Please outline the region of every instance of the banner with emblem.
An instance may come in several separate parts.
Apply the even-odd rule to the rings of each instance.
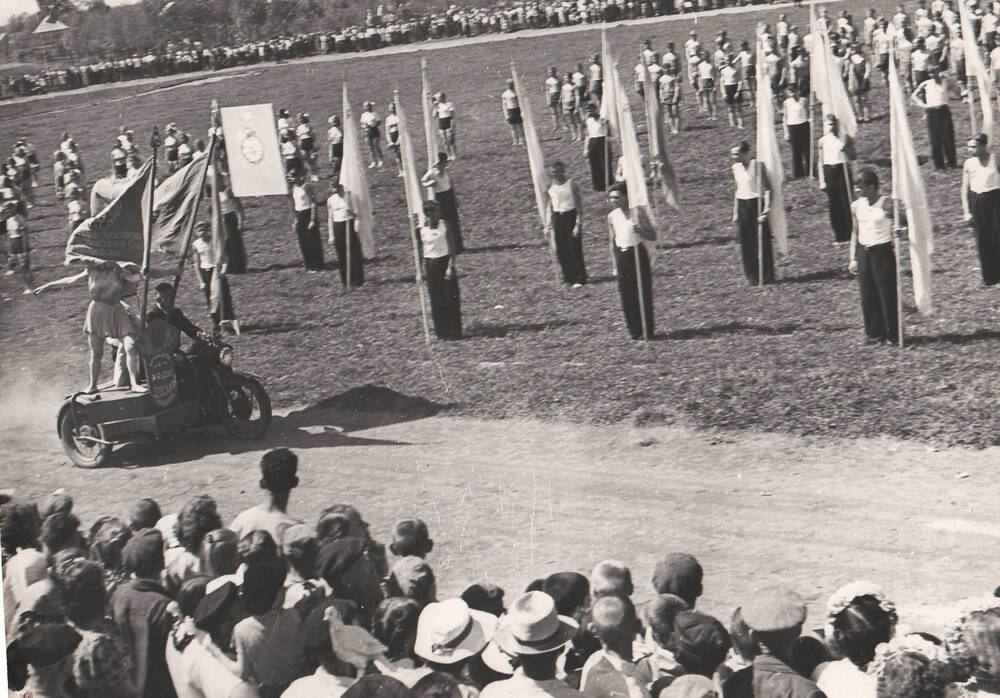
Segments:
[[[220,112],[233,193],[235,197],[247,197],[289,194],[282,163],[272,104],[263,104],[221,108]]]

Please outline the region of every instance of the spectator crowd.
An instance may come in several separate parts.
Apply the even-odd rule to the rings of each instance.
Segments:
[[[121,515],[108,514],[81,527],[70,496],[60,490],[38,504],[6,497],[0,509],[9,680],[12,688],[37,698],[139,696],[162,697],[477,696],[705,697],[916,698],[1000,696],[1000,597],[984,596],[959,602],[941,637],[907,628],[880,586],[860,581],[842,586],[829,599],[819,627],[804,632],[807,610],[797,593],[785,587],[748,588],[733,614],[720,620],[697,609],[703,589],[703,568],[690,553],[669,553],[656,564],[650,589],[635,588],[627,563],[611,559],[596,563],[588,577],[575,571],[555,571],[514,594],[475,579],[456,597],[438,598],[431,533],[420,518],[398,520],[385,547],[355,507],[344,503],[323,509],[313,523],[303,523],[288,506],[291,491],[299,484],[297,456],[287,449],[275,449],[260,459],[262,503],[236,515],[226,526],[214,500],[206,494],[190,498],[177,513],[165,512],[152,499],[140,499]]]
[[[0,98],[10,98],[144,78],[173,75],[317,55],[376,50],[385,47],[431,40],[589,23],[610,22],[684,12],[702,11],[732,4],[758,3],[763,0],[575,0],[523,0],[518,3],[502,3],[492,8],[463,8],[453,5],[443,12],[414,17],[405,12],[376,15],[370,12],[363,25],[349,26],[335,32],[318,32],[276,37],[229,46],[207,46],[197,40],[165,44],[161,51],[111,57],[87,64],[69,65],[32,74],[12,75],[0,82]]]

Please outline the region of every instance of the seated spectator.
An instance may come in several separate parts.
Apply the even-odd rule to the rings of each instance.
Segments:
[[[648,666],[636,665],[633,656],[633,642],[639,630],[639,624],[634,605],[627,597],[610,595],[598,598],[591,607],[589,630],[601,641],[601,650],[590,656],[582,670],[580,690],[590,698],[609,698],[620,696],[631,698],[647,698],[649,693],[646,687],[651,683],[651,677],[648,673]]]
[[[450,675],[440,672],[431,672],[420,679],[412,688],[412,695],[416,698],[462,698],[460,684]]]
[[[186,502],[179,513],[175,530],[180,546],[165,550],[164,555],[165,564],[164,577],[165,587],[172,596],[185,580],[202,573],[201,555],[203,538],[211,531],[221,528],[222,524],[214,499],[206,495],[199,495]]]
[[[303,613],[295,609],[275,608],[279,593],[282,589],[286,573],[284,566],[274,563],[252,563],[247,566],[239,595],[249,615],[235,626],[232,633],[236,657],[235,662],[213,645],[208,645],[212,654],[237,677],[258,685],[262,698],[278,697],[295,680],[311,673],[312,669],[307,659],[302,624]]]
[[[395,667],[413,668],[415,656],[414,650],[418,621],[423,607],[410,598],[394,597],[383,600],[376,609],[372,619],[373,636],[387,647],[385,657]]]
[[[867,582],[854,582],[841,587],[828,599],[825,638],[834,655],[843,659],[820,663],[811,674],[814,681],[829,698],[875,698],[876,682],[866,671],[868,664],[874,657],[876,646],[889,642],[894,632],[897,618],[894,604],[887,599],[880,587]]]
[[[463,696],[475,696],[478,691],[466,669],[469,660],[483,650],[497,626],[497,618],[487,613],[470,609],[463,600],[455,598],[444,601],[431,603],[424,607],[419,617],[413,652],[425,662],[429,669],[446,673],[456,678],[463,687]]]
[[[201,573],[211,578],[216,578],[236,573],[239,563],[239,555],[238,550],[239,540],[235,532],[225,528],[218,528],[207,533],[202,540],[201,553]]]
[[[671,594],[660,594],[643,607],[643,618],[646,628],[646,633],[643,639],[643,649],[648,655],[640,660],[639,664],[650,677],[652,685],[651,692],[655,695],[657,686],[668,685],[678,676],[686,671],[669,648],[674,629],[674,621],[679,612],[689,609],[687,605],[681,598]]]
[[[124,566],[122,559],[122,550],[133,532],[119,517],[105,516],[100,518],[91,526],[89,535],[91,558],[98,562],[103,570],[105,587],[108,593],[112,594],[117,587],[128,580],[129,575]]]
[[[652,585],[658,594],[672,594],[679,597],[685,601],[690,609],[694,609],[697,601],[702,593],[703,571],[699,563],[692,555],[684,553],[672,553],[667,555],[656,564],[652,581]]]
[[[483,689],[480,698],[528,698],[534,696],[550,696],[554,698],[575,698],[585,695],[556,678],[556,664],[578,627],[573,619],[557,614],[555,601],[542,591],[530,591],[520,596],[513,601],[503,624],[497,632],[496,642],[503,651],[516,659],[518,667],[510,679],[491,683]]]
[[[318,547],[316,565],[317,572],[333,591],[333,597],[352,600],[367,619],[383,597],[381,585],[386,572],[384,565],[384,549],[380,554],[376,543],[368,537],[368,528],[354,507],[340,505],[323,511],[317,524]]]
[[[752,695],[752,661],[759,653],[759,648],[753,640],[750,629],[743,620],[741,609],[737,608],[732,615],[729,632],[732,645],[722,665],[717,669],[714,677],[721,690],[721,698],[727,698],[731,696],[747,696]]]
[[[136,687],[131,684],[129,650],[118,629],[106,614],[109,598],[104,583],[104,571],[99,563],[75,557],[64,562],[53,570],[53,577],[69,622],[82,638],[74,651],[70,667],[78,697],[102,698],[127,697],[136,695]]]
[[[135,532],[123,548],[123,560],[125,567],[134,577],[117,588],[111,600],[114,620],[131,653],[131,681],[141,696],[153,698],[173,698],[175,695],[165,660],[165,647],[174,619],[169,609],[171,600],[158,581],[164,566],[163,538],[157,529],[146,528]]]
[[[676,613],[674,627],[668,646],[677,660],[684,668],[686,674],[699,674],[710,678],[718,667],[724,660],[731,645],[729,634],[719,621],[712,617],[697,611],[686,610]]]
[[[130,510],[127,518],[130,528],[135,531],[145,528],[151,528],[156,526],[158,521],[163,517],[159,505],[155,500],[148,498],[144,498],[137,501]]]
[[[580,686],[580,673],[588,658],[601,649],[600,640],[589,631],[590,584],[586,577],[576,572],[563,572],[552,574],[544,580],[541,590],[550,595],[555,602],[558,614],[572,618],[579,626],[565,655],[562,670],[571,685]]]
[[[421,608],[436,600],[436,582],[432,568],[420,557],[414,556],[407,556],[396,560],[392,566],[389,578],[387,595],[405,597],[417,601]]]
[[[420,519],[406,519],[396,522],[393,529],[393,539],[389,546],[391,552],[398,557],[414,556],[424,558],[433,548],[433,541],[429,536],[426,524]]]
[[[412,694],[409,688],[399,681],[393,678],[376,674],[362,676],[358,681],[351,685],[345,692],[341,694],[342,698],[411,698]]]
[[[45,498],[39,508],[39,514],[43,520],[54,514],[58,513],[71,514],[73,509],[74,502],[71,496],[61,490],[57,490]]]
[[[311,698],[315,696],[340,696],[355,682],[348,672],[353,672],[351,666],[335,655],[329,620],[324,618],[323,608],[315,608],[304,623],[303,633],[308,655],[313,665],[318,664],[318,668],[311,674],[297,679],[281,694],[282,698]]]
[[[629,568],[622,562],[615,560],[607,560],[597,564],[590,575],[591,596],[596,600],[605,596],[619,596],[625,598],[631,597],[634,589]]]
[[[699,674],[691,674],[679,677],[668,686],[659,691],[652,691],[653,698],[717,698],[715,688],[711,680]]]
[[[743,619],[751,630],[751,636],[761,652],[753,660],[752,697],[774,696],[791,696],[797,698],[825,698],[823,692],[810,680],[797,674],[789,665],[792,650],[806,616],[806,607],[796,593],[782,587],[768,587],[757,592],[741,605]]]
[[[945,688],[955,677],[955,670],[944,647],[918,634],[900,635],[877,648],[875,657],[870,664],[870,670],[876,681],[876,694],[878,698],[944,698],[946,694]]]
[[[86,549],[86,543],[79,529],[80,522],[72,513],[56,512],[42,521],[39,539],[42,543],[43,551],[50,561],[55,554],[64,549],[75,548]]]
[[[317,578],[316,569],[316,561],[318,546],[314,528],[304,524],[297,524],[285,529],[282,551],[289,568],[285,581],[283,604],[284,608],[292,608],[305,598],[318,593],[319,596],[328,596],[331,591],[327,584],[321,579]]]
[[[287,513],[288,504],[291,491],[300,483],[297,474],[298,460],[296,454],[288,449],[278,448],[265,453],[260,462],[261,478],[259,484],[265,495],[263,502],[238,514],[228,527],[241,538],[254,530],[263,530],[268,532],[280,547],[284,533],[288,527],[302,522]]]
[[[952,661],[968,680],[949,695],[987,698],[1000,695],[1000,600],[996,597],[987,596],[963,600],[955,616],[946,627],[945,645]]]
[[[47,570],[48,564],[45,556],[39,549],[40,519],[35,505],[31,504],[10,502],[0,507],[0,541],[3,553],[3,593],[5,628],[11,628],[16,610],[26,589],[31,585],[47,578]]]
[[[486,612],[498,617],[502,616],[506,611],[503,604],[504,590],[496,585],[488,583],[482,583],[472,584],[463,591],[460,597],[472,609]]]

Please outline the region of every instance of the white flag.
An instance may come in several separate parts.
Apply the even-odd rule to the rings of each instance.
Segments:
[[[343,86],[343,155],[339,181],[355,215],[355,230],[360,242],[363,255],[367,258],[373,257],[375,253],[374,231],[375,227],[374,217],[367,180],[366,172],[362,165],[362,157],[359,142],[358,125],[353,115],[348,96],[348,90],[346,82]]]
[[[223,107],[220,111],[232,188],[234,197],[246,197],[289,194],[279,146],[272,104],[260,104],[234,107]]]
[[[787,254],[787,229],[785,217],[782,186],[783,178],[783,167],[774,124],[775,118],[773,97],[770,82],[764,73],[760,40],[757,44],[758,55],[756,80],[757,89],[756,144],[757,159],[764,166],[770,188],[770,211],[768,215],[768,221],[775,247],[783,254]]]

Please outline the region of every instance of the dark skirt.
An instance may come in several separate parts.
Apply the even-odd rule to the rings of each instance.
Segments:
[[[354,220],[333,222],[334,245],[337,257],[338,268],[342,284],[346,286],[362,286],[364,281],[363,255],[359,239],[356,233]],[[348,236],[350,241],[350,247],[348,248]],[[348,249],[350,259],[348,265]]]
[[[977,247],[983,283],[990,286],[1000,283],[1000,190],[992,190],[979,194],[973,193],[971,197],[971,208],[975,225]]]
[[[325,266],[323,248],[319,233],[318,226],[311,226],[312,220],[311,210],[296,211],[296,219],[295,230],[305,268],[311,271],[318,271],[323,270]]]
[[[760,283],[760,274],[758,240],[758,215],[763,203],[758,199],[738,199],[737,218],[742,264],[748,284],[755,285]],[[763,280],[765,284],[774,283],[774,266],[772,242],[772,237],[768,222],[766,218],[761,227],[763,242]]]
[[[455,255],[464,251],[464,247],[459,220],[457,201],[453,189],[449,189],[441,192],[434,192],[435,200],[439,205],[441,212],[441,218],[450,222],[454,229],[456,245]]]
[[[610,169],[610,159],[606,150],[606,137],[590,137],[587,142],[587,154],[594,191],[606,191],[608,181],[612,181],[613,174]]]
[[[237,213],[234,211],[224,214],[223,221],[226,232],[226,249],[227,261],[226,270],[227,274],[244,274],[247,270],[247,257],[242,233],[239,227]]]
[[[457,275],[450,279],[445,275],[449,262],[449,257],[424,258],[424,274],[430,300],[432,319],[436,336],[442,339],[460,339],[462,335],[460,296]]]
[[[833,165],[823,165],[824,182],[829,205],[829,218],[836,242],[848,242],[851,238],[853,224],[852,220],[850,190],[852,183],[850,179],[850,172],[845,163],[840,163]]]

